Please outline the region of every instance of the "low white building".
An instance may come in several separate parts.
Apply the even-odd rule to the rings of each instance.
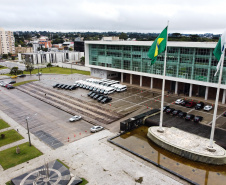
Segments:
[[[54,51],[49,52],[39,51],[35,53],[18,53],[18,61],[23,61],[23,60],[32,62],[34,64],[43,64],[50,63],[67,62],[76,62],[80,61],[80,58],[84,56],[84,52],[63,51],[54,52]]]

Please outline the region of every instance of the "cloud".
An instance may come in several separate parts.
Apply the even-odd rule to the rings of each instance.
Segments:
[[[224,19],[226,16],[226,12],[224,9],[226,5],[226,1],[220,0],[211,1],[197,0],[184,1],[178,0],[160,0],[156,1],[150,0],[110,0],[106,1],[102,0],[85,0],[81,1],[75,0],[40,0],[36,1],[24,0],[7,0],[9,1],[1,0],[0,15],[0,26],[8,30],[28,30],[71,31],[127,31],[150,32],[160,32],[166,25],[169,19],[169,32],[201,32],[205,33],[210,32],[222,32],[226,25]]]

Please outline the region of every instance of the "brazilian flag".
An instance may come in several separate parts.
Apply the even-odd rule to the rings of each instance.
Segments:
[[[160,34],[155,40],[151,46],[148,52],[148,56],[151,60],[151,65],[152,65],[156,62],[157,56],[161,53],[165,51],[167,42],[167,31],[168,25]]]

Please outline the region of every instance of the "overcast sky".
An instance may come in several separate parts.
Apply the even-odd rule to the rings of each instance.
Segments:
[[[169,20],[169,32],[172,33],[176,32],[185,33],[222,33],[226,27],[226,0],[0,0],[0,26],[7,30],[37,31],[41,30],[52,31],[103,31],[148,32],[161,32],[167,24],[167,20]]]

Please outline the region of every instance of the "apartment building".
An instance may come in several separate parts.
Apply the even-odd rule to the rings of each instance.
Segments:
[[[4,54],[13,53],[11,54],[15,53],[15,39],[13,33],[13,32],[9,31],[5,31],[3,28],[0,28],[0,54]]]

